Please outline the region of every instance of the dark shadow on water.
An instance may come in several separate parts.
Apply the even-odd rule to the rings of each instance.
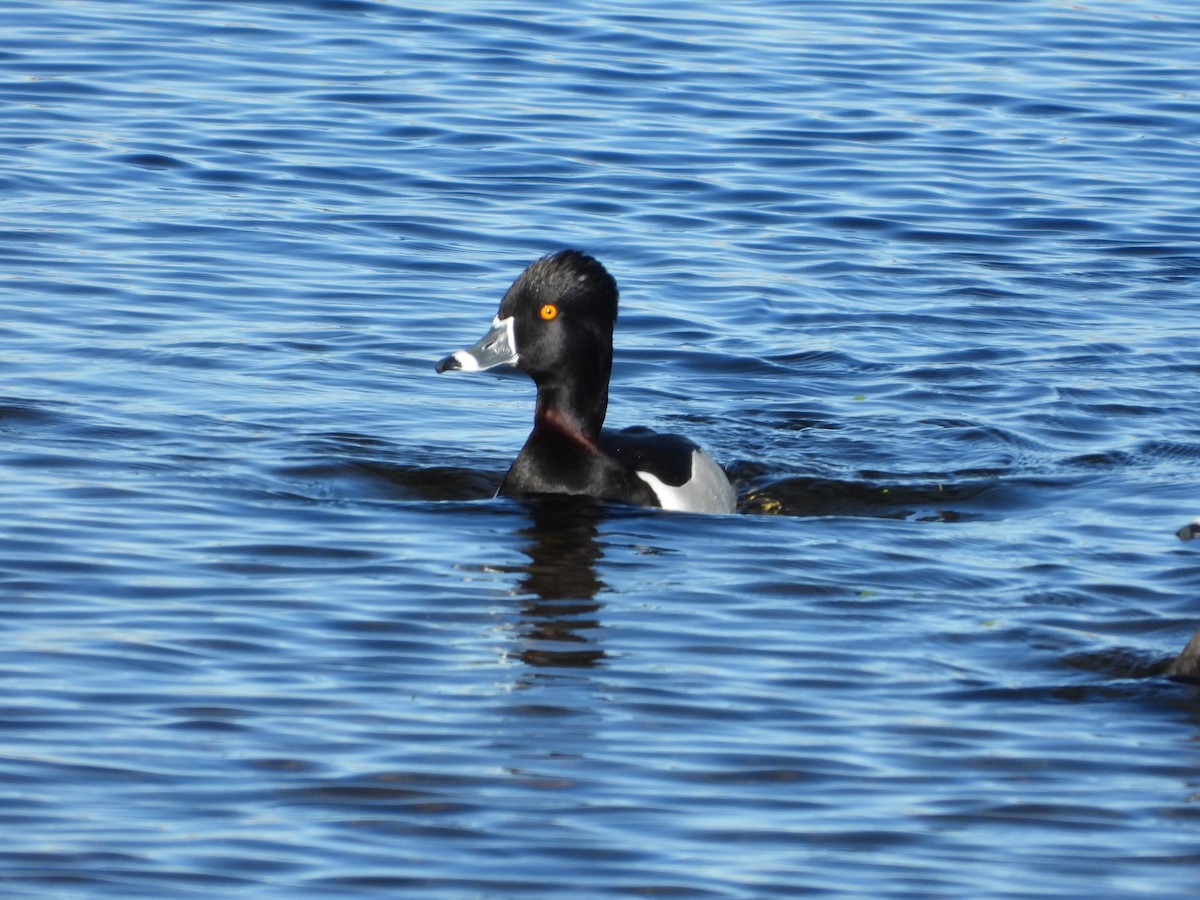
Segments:
[[[522,550],[528,557],[519,586],[522,597],[518,631],[520,642],[519,657],[530,666],[586,667],[595,665],[606,657],[594,638],[601,628],[598,615],[602,604],[595,597],[606,586],[597,574],[596,566],[604,553],[598,541],[598,526],[605,513],[603,505],[573,498],[546,498],[526,503],[530,524],[519,531],[524,543]]]
[[[1006,470],[972,470],[908,476],[864,471],[848,478],[785,474],[754,462],[737,462],[726,468],[739,493],[739,514],[805,517],[834,516],[905,519],[922,522],[958,522],[1001,517],[1009,508],[1033,501],[1071,477],[1025,475]],[[393,501],[474,501],[494,498],[503,476],[503,468],[414,465],[395,459],[401,449],[367,436],[338,433],[313,436],[306,447],[303,463],[282,467],[277,473],[289,480],[330,485],[333,495]],[[567,501],[570,510],[553,511],[553,500],[531,504],[531,514],[544,518],[579,511],[579,501]],[[593,513],[602,517],[604,505],[593,505]],[[549,504],[543,511],[532,512],[544,502]]]
[[[389,499],[433,501],[456,501],[489,499],[495,496],[503,474],[453,467],[429,466],[422,467],[404,466],[368,460],[357,460],[346,464],[347,468],[355,474],[387,482]]]
[[[1036,490],[1053,483],[1053,479],[1014,479],[1000,474],[950,473],[920,477],[899,477],[866,473],[859,479],[841,479],[806,476],[773,477],[744,464],[732,468],[731,474],[743,487],[738,511],[749,514],[799,517],[836,516],[901,519],[924,522],[960,522],[997,517],[1031,488]]]
[[[384,440],[365,435],[338,432],[310,435],[299,448],[288,447],[281,455],[284,461],[272,474],[292,484],[296,493],[315,495],[318,500],[329,497],[399,501],[472,501],[494,498],[504,472],[456,466],[414,465],[398,461],[401,449]]]
[[[731,467],[730,474],[739,490],[739,514],[802,517],[836,516],[906,519],[924,522],[956,522],[995,517],[1024,490],[1042,487],[1035,478],[1020,481],[949,473],[943,479],[937,476],[908,480],[880,476],[876,481],[869,474],[860,479],[839,479],[804,476],[774,477],[743,465]],[[467,501],[493,498],[503,474],[453,467],[416,467],[369,460],[355,460],[330,464],[318,472],[311,467],[287,474],[338,480],[369,480],[364,489],[379,500]],[[577,507],[580,501],[566,501]]]

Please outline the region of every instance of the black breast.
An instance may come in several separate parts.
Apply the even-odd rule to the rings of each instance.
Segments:
[[[660,505],[652,489],[617,458],[592,446],[586,446],[553,428],[535,428],[505,477],[499,492],[505,496],[523,497],[541,494],[564,494],[588,496],[596,499],[652,506]]]

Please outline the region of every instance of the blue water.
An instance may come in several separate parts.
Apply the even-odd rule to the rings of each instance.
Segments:
[[[16,897],[315,896],[514,897],[1193,897],[1200,874],[1200,694],[1161,673],[1200,621],[1200,547],[1173,534],[1200,511],[1200,69],[1200,10],[1192,0],[1052,2],[456,3],[7,0],[0,46],[0,894]],[[530,506],[490,498],[531,424],[532,387],[516,378],[435,376],[433,362],[481,335],[511,279],[540,253],[576,245],[604,260],[623,288],[610,423],[685,432],[725,464],[739,485],[740,516],[706,517],[617,508]]]

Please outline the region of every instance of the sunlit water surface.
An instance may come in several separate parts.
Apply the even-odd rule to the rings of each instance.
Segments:
[[[453,3],[7,0],[0,49],[0,680],[0,893],[10,896],[782,897],[795,895],[921,897],[1193,896],[1200,879],[1200,697],[1161,673],[1200,620],[1200,558],[1173,531],[1200,511],[1200,68],[1200,9],[1190,0],[1052,2]],[[534,257],[573,245],[601,257],[623,287],[610,422],[686,432],[726,465],[739,486],[741,515],[721,518],[490,499],[530,425],[533,387],[521,379],[434,375],[433,361],[481,335],[509,281]]]

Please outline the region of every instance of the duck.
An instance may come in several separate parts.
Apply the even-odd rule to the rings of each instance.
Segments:
[[[1200,681],[1200,630],[1197,630],[1182,651],[1169,665],[1167,674],[1179,678],[1195,681]],[[1188,541],[1200,536],[1200,518],[1196,518],[1175,532],[1179,540]]]
[[[1200,681],[1200,630],[1197,630],[1179,654],[1168,666],[1167,674],[1174,677],[1187,680]]]
[[[537,388],[532,431],[502,480],[497,495],[523,500],[548,495],[573,495],[603,501],[685,512],[727,514],[736,510],[736,491],[721,466],[694,442],[680,435],[661,434],[641,425],[621,430],[605,429],[619,293],[615,280],[599,261],[580,250],[566,249],[543,256],[529,265],[508,288],[487,333],[471,347],[454,352],[435,364],[437,373],[513,368],[530,376]]]
[[[1200,536],[1200,516],[1177,530],[1176,534],[1179,539],[1185,541],[1189,541]]]

